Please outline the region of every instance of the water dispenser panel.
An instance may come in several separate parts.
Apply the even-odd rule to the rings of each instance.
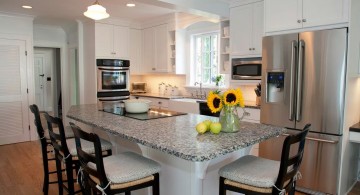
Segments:
[[[269,72],[267,73],[266,94],[266,102],[271,102],[275,103],[278,102],[283,102],[284,100],[284,89],[283,91],[284,85],[284,72]]]
[[[273,84],[278,88],[283,88],[284,84],[284,72],[269,72],[268,75],[268,84]]]

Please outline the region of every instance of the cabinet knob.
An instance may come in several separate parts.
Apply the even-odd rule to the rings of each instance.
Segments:
[[[153,68],[152,68],[153,71],[157,69]]]
[[[250,51],[253,49],[249,48]]]
[[[306,22],[307,20],[306,19],[302,19],[302,22]]]
[[[252,48],[252,50],[255,50],[255,48]]]
[[[301,20],[297,20],[297,23],[301,23]]]

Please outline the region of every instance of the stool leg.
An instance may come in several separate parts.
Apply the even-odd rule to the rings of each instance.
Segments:
[[[66,166],[65,170],[66,169],[68,184],[68,190],[70,195],[73,195],[74,193],[74,187],[73,170],[71,156],[67,159],[66,160]]]
[[[59,195],[62,195],[63,193],[63,185],[62,178],[61,163],[59,159],[57,157],[56,159],[56,166],[58,181],[58,185]]]
[[[224,185],[225,178],[221,177],[220,176],[219,183],[219,195],[226,195],[226,190],[224,186],[225,184]]]
[[[159,173],[155,173],[157,174],[154,174],[154,183],[152,187],[153,195],[160,195],[159,184]]]

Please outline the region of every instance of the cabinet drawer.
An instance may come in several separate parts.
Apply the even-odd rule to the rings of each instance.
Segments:
[[[132,98],[143,99],[145,99],[151,101],[150,105],[152,106],[150,107],[154,107],[159,108],[159,107],[164,108],[168,108],[169,106],[169,101],[168,99],[156,98],[145,97],[137,96],[132,96]]]

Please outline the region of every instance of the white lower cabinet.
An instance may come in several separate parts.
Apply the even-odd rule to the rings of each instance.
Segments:
[[[153,108],[168,109],[169,105],[169,100],[167,99],[159,98],[145,97],[133,95],[131,98],[134,99],[134,98],[139,99],[143,99],[151,101],[150,105],[152,109]]]
[[[250,113],[248,114],[250,115],[244,116],[243,121],[251,122],[256,123],[260,123],[260,109],[250,108],[245,108],[246,112]],[[258,156],[259,154],[259,144],[254,144],[250,152],[251,155]],[[238,109],[238,113],[240,117],[241,116],[243,115],[243,109]]]

